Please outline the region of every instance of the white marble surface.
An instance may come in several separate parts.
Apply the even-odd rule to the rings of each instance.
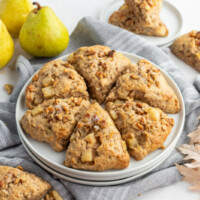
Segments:
[[[70,34],[71,33],[80,19],[85,16],[91,16],[95,18],[99,18],[99,15],[102,8],[112,0],[72,0],[74,1],[66,0],[54,0],[50,1],[44,0],[40,0],[41,5],[45,5],[50,6],[64,23],[68,29]],[[185,182],[182,181],[166,187],[157,188],[150,191],[143,193],[135,199],[142,200],[181,200],[195,200],[199,199],[199,193],[192,192],[188,190],[189,185]],[[199,29],[199,24],[200,14],[199,10],[200,6],[200,0],[168,0],[172,3],[182,12],[184,20],[184,26],[182,32],[183,34],[193,29]],[[15,55],[10,63],[4,69],[0,70],[0,101],[4,101],[8,99],[9,96],[6,93],[3,88],[4,83],[12,83],[14,86],[18,78],[18,74],[17,71],[11,71],[8,66],[14,66],[17,56],[21,54],[27,57],[30,57],[21,49],[17,40],[15,40]],[[199,73],[194,70],[189,66],[176,58],[174,55],[170,54],[170,56],[175,63],[181,70],[184,75],[186,80],[193,82],[195,75]]]

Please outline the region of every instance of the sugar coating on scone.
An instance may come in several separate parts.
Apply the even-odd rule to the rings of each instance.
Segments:
[[[86,111],[90,104],[89,100],[82,99],[82,97],[72,97],[65,99],[53,99],[47,100],[33,109],[26,112],[20,121],[23,129],[28,134],[34,139],[45,142],[51,145],[55,151],[63,151],[67,146],[70,137],[77,122],[80,118],[82,114]]]
[[[56,60],[45,64],[39,71],[40,72],[36,73],[32,79],[32,81],[28,86],[26,90],[26,106],[30,109],[32,109],[42,102],[47,99],[54,98],[67,98],[72,96],[75,97],[82,97],[86,99],[87,99],[89,95],[88,94],[86,85],[83,78],[79,75],[69,63],[60,60]]]
[[[91,96],[99,102],[100,104],[103,103],[107,95],[111,89],[113,85],[124,70],[131,65],[131,61],[120,53],[110,49],[109,47],[98,45],[87,47],[82,47],[77,50],[68,57],[68,62],[75,67],[75,68],[84,78],[87,83]]]
[[[132,156],[137,160],[141,160],[150,153],[160,148],[164,148],[163,144],[170,132],[174,124],[174,120],[166,115],[161,110],[157,108],[151,107],[145,103],[137,101],[130,100],[124,101],[117,100],[113,102],[109,102],[106,106],[106,109],[114,121],[118,129],[121,133],[123,138],[126,142],[130,156]]]
[[[143,59],[137,62],[137,69],[131,73],[127,73],[121,76],[118,80],[115,87],[111,91],[108,96],[106,100],[107,102],[116,100],[117,99],[121,99],[125,100],[130,98],[143,101],[154,107],[159,108],[165,112],[170,113],[175,113],[179,112],[180,108],[179,101],[171,87],[168,84],[159,69],[152,65],[149,61]]]
[[[130,7],[126,4],[122,5],[119,10],[114,12],[110,17],[109,19],[109,23],[114,24],[112,25],[118,26],[132,32],[137,34],[141,34],[151,36],[157,36],[164,37],[168,36],[168,30],[166,26],[162,21],[159,16],[154,14],[153,16],[156,16],[156,19],[151,19],[153,18],[149,16],[151,15],[146,16],[142,14],[135,12],[129,8]],[[141,15],[142,16],[138,18],[137,15]],[[139,8],[138,8],[139,10],[141,9]]]
[[[184,61],[188,64],[192,66],[197,70],[200,71],[200,31],[191,31],[191,32],[184,35],[178,38],[172,45],[171,49],[174,54],[178,57]]]
[[[120,134],[109,115],[98,103],[92,103],[82,118],[78,123],[77,126],[70,139],[70,144],[66,152],[65,165],[69,167],[80,169],[101,171],[111,169],[121,169],[126,168],[129,164],[129,155],[128,155],[125,142],[122,139]]]
[[[15,168],[7,166],[0,166],[0,199],[3,200],[39,200],[51,189],[51,185],[45,181],[31,173],[26,172],[25,173],[21,167],[17,168]]]

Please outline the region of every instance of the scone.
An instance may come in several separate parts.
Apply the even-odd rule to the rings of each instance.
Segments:
[[[77,126],[70,139],[70,144],[66,152],[65,165],[69,167],[80,169],[101,171],[111,169],[121,169],[126,168],[129,164],[129,156],[126,149],[126,144],[121,138],[120,134],[109,115],[98,103],[92,103],[82,118],[78,123]]]
[[[125,74],[120,77],[117,82],[115,87],[110,92],[106,100],[107,102],[116,100],[117,99],[121,99],[125,100],[130,98],[143,101],[147,103],[151,106],[159,108],[165,112],[170,113],[175,113],[179,112],[180,108],[179,101],[171,87],[168,84],[159,69],[152,65],[149,61],[142,59],[137,64],[138,68],[134,72]]]
[[[39,200],[51,189],[51,185],[45,181],[38,177],[33,174],[27,173],[29,172],[24,172],[22,168],[21,167],[17,168],[13,168],[8,166],[0,166],[0,199],[3,200]]]
[[[151,107],[145,103],[140,102],[131,100],[124,101],[117,100],[113,102],[109,102],[106,106],[106,109],[114,121],[118,129],[121,133],[123,138],[126,142],[130,156],[132,156],[137,160],[142,160],[146,156],[153,151],[157,150],[159,148],[164,148],[163,144],[171,130],[174,124],[174,120],[163,113],[160,109]]]
[[[87,99],[89,95],[88,94],[86,85],[83,78],[74,70],[73,66],[72,66],[66,62],[60,60],[56,60],[45,64],[39,71],[39,72],[35,74],[32,80],[31,84],[29,84],[26,90],[26,106],[30,109],[32,109],[42,102],[47,99],[54,98],[67,98],[72,96],[75,97],[82,97],[86,99]]]
[[[105,46],[96,45],[89,47],[82,47],[77,50],[68,57],[68,62],[75,67],[75,68],[84,78],[86,82],[92,97],[97,100],[100,104],[103,103],[107,95],[116,81],[117,79],[124,70],[131,65],[131,61],[120,53],[118,53]]]
[[[47,100],[33,109],[26,112],[22,118],[20,122],[22,127],[26,133],[30,135],[34,139],[40,141],[45,142],[51,145],[55,151],[61,151],[65,149],[69,141],[69,139],[77,122],[80,118],[82,114],[86,111],[90,104],[88,100],[83,99],[80,97],[72,97],[67,99],[53,99]]]
[[[191,32],[186,34],[177,39],[172,45],[171,48],[172,52],[178,57],[187,63],[192,66],[197,70],[200,71],[200,31],[193,31]]]
[[[148,23],[150,23],[158,19],[160,11],[161,11],[163,0],[125,0],[125,3],[129,9],[130,10],[133,12],[136,17],[137,18]]]
[[[150,16],[146,16],[142,14],[139,14],[142,16],[139,18],[136,16],[137,12],[135,12],[130,9],[129,8],[127,4],[124,4],[124,5],[120,7],[120,9],[112,14],[109,19],[109,23],[114,25],[120,27],[137,34],[141,34],[151,36],[157,36],[164,37],[168,36],[168,30],[166,26],[162,21],[158,15],[156,19],[152,19]],[[142,13],[142,8],[141,11]],[[152,15],[155,16],[157,15]]]

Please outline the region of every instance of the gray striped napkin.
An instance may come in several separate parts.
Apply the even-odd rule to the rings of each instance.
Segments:
[[[30,76],[46,62],[50,59],[37,59],[31,60],[31,65],[28,60],[21,56],[20,56],[16,64],[18,70],[20,75],[19,80],[10,98],[9,102],[0,102],[0,164],[3,165],[15,166],[19,165],[23,166],[25,170],[34,173],[51,183],[53,187],[57,190],[64,199],[93,200],[115,200],[132,199],[137,196],[138,193],[141,193],[156,187],[165,186],[177,181],[181,178],[173,163],[181,163],[182,157],[176,149],[173,152],[163,163],[152,172],[134,181],[122,185],[106,187],[95,187],[80,185],[61,180],[45,171],[34,162],[25,151],[18,137],[15,122],[15,104],[19,93],[21,89]],[[162,50],[152,45],[138,36],[114,26],[104,23],[98,21],[89,17],[86,17],[81,20],[72,34],[70,40],[69,46],[62,55],[72,52],[81,46],[87,46],[97,44],[106,45],[113,49],[130,52],[138,55],[150,60],[158,65],[162,68],[172,77],[179,87],[184,98],[186,109],[186,122],[181,137],[178,142],[177,146],[188,141],[186,135],[197,127],[198,123],[197,117],[200,115],[200,76],[198,75],[193,85],[188,82],[186,82],[184,77],[167,55],[168,49]]]

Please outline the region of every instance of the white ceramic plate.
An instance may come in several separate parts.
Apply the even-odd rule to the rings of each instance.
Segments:
[[[161,18],[166,25],[169,31],[169,35],[166,37],[162,37],[148,36],[140,35],[141,37],[158,46],[162,46],[172,42],[180,35],[183,25],[183,18],[179,10],[173,5],[169,2],[168,1],[164,1],[160,15]],[[114,11],[117,11],[124,2],[123,0],[116,0],[114,1],[113,1],[109,4],[103,8],[100,14],[100,20],[108,23],[108,20],[111,15]]]
[[[175,145],[181,134],[183,128],[185,116],[185,111],[183,99],[181,94],[178,88],[173,80],[162,70],[161,70],[168,83],[172,88],[177,96],[180,102],[181,109],[179,113],[170,115],[169,116],[174,118],[175,124],[170,134],[164,144],[167,147],[163,150],[157,150],[153,152],[140,161],[136,161],[132,158],[130,159],[130,163],[128,168],[121,170],[109,170],[102,172],[90,171],[86,171],[69,168],[64,166],[63,162],[65,158],[65,152],[55,152],[48,144],[44,143],[34,140],[25,133],[22,129],[20,125],[20,120],[23,115],[26,111],[25,102],[25,90],[28,84],[31,82],[32,78],[29,79],[22,89],[17,102],[16,109],[16,120],[18,132],[23,139],[26,144],[29,148],[37,157],[48,165],[55,169],[61,173],[72,177],[77,178],[88,180],[104,181],[121,179],[132,176],[144,170],[148,166],[159,161],[171,147]],[[124,52],[121,52],[133,62],[135,62],[143,58],[138,56]],[[60,58],[66,60],[69,55]],[[154,64],[156,66],[159,68],[158,66]]]
[[[32,158],[36,163],[49,172],[54,175],[64,180],[79,184],[97,186],[104,186],[117,185],[129,182],[138,178],[148,173],[154,169],[162,163],[171,153],[174,147],[171,148],[169,152],[167,152],[166,156],[152,166],[150,166],[144,171],[133,176],[123,179],[111,181],[93,181],[83,180],[71,177],[63,174],[57,171],[44,163],[34,155],[34,153],[30,150],[21,137],[20,138],[22,143],[24,147],[27,152]]]

